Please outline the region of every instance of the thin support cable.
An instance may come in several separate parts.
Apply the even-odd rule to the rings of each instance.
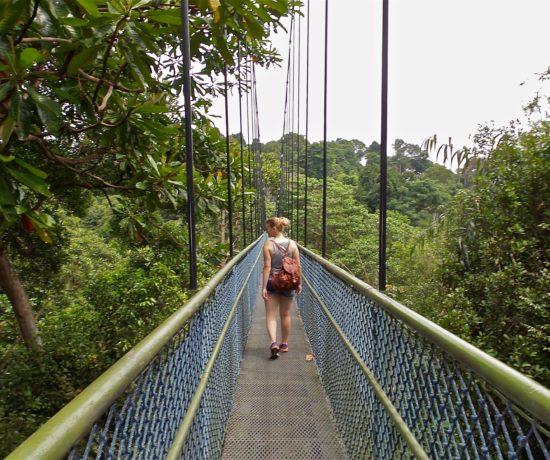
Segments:
[[[239,104],[239,115],[240,149],[241,173],[241,195],[242,217],[243,241],[243,250],[247,245],[246,220],[245,193],[245,183],[244,160],[244,150],[243,127],[242,100],[242,84],[241,61],[241,45],[239,42],[238,53],[238,63],[237,67],[238,73],[238,82]]]
[[[257,213],[258,217],[258,235],[263,231],[263,223],[262,219],[265,214],[264,192],[263,188],[262,167],[261,157],[262,151],[260,128],[259,110],[258,95],[256,73],[255,67],[253,63],[255,98],[256,125],[258,142],[257,147],[257,173],[258,177],[257,181],[258,199],[258,209]]]
[[[191,66],[189,29],[188,0],[182,0],[181,5],[182,29],[182,42],[181,46],[182,50],[183,66],[183,84],[185,115],[185,134],[186,168],[187,204],[187,212],[189,243],[189,263],[190,289],[193,290],[197,289],[197,261],[195,231],[195,209],[193,168],[193,144],[192,121],[191,90],[191,81],[190,70]]]
[[[308,167],[308,139],[309,117],[309,75],[310,53],[310,0],[308,0],[307,9],[307,16],[306,61],[306,104],[305,137],[305,150],[304,154],[305,164],[304,205],[304,246],[307,246],[308,242],[308,219],[307,221],[308,213],[308,176],[309,172]]]
[[[379,231],[379,290],[384,291],[386,287],[386,231],[387,209],[387,121],[388,115],[387,111],[388,95],[388,24],[389,0],[383,0],[383,9],[382,46],[382,90],[381,113],[381,148],[380,171],[380,208]]]
[[[227,179],[228,212],[229,245],[229,250],[230,258],[233,258],[233,247],[234,243],[233,238],[233,218],[232,207],[231,174],[230,140],[229,127],[229,108],[228,110],[229,102],[228,82],[227,73],[227,66],[225,63],[223,72],[224,78],[225,104],[225,116],[226,138],[226,157]]]
[[[301,14],[299,14],[298,19],[298,63],[297,76],[298,80],[297,97],[297,130],[296,163],[296,220],[294,227],[296,230],[295,240],[298,241],[299,239],[300,221],[299,217],[300,205],[300,111],[301,67]]]
[[[253,134],[253,177],[255,194],[254,195],[254,225],[256,230],[259,234],[260,229],[259,222],[259,190],[258,185],[259,183],[258,178],[259,174],[258,169],[259,136],[258,117],[257,94],[255,67],[254,63],[252,62],[251,66],[252,84],[251,105],[253,124],[252,122]]]
[[[324,56],[324,117],[323,140],[323,188],[322,211],[322,256],[326,259],[326,235],[327,213],[327,89],[328,59],[328,0],[325,0],[325,33]]]
[[[294,207],[295,185],[294,163],[295,155],[295,123],[296,119],[295,112],[295,100],[296,78],[296,27],[294,27],[293,34],[292,59],[291,97],[291,101],[290,108],[291,106],[290,116],[291,120],[290,131],[290,140],[291,144],[290,155],[290,210],[289,217],[292,223],[294,220]],[[290,226],[290,234],[294,237],[293,225]]]
[[[288,153],[286,131],[288,124],[287,116],[288,116],[289,93],[290,75],[292,37],[292,33],[294,25],[294,16],[292,16],[290,25],[289,38],[288,57],[286,83],[284,111],[283,118],[283,130],[281,140],[280,174],[281,174],[279,194],[278,215],[282,215],[288,211],[288,204],[287,200],[288,196],[287,189],[288,191]]]
[[[247,84],[250,84],[250,88],[247,92],[246,102],[247,110],[247,138],[248,160],[248,185],[249,189],[252,189],[252,159],[251,161],[252,151],[250,138],[251,124],[251,109],[250,102],[251,80],[251,74],[250,69],[251,61],[250,57],[247,52],[246,78]],[[252,239],[254,234],[253,229],[253,213],[251,200],[250,197],[248,201],[249,213],[249,221],[250,225],[249,230]]]

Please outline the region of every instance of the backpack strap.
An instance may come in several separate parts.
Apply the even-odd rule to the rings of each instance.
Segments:
[[[290,244],[291,240],[289,239],[288,239],[288,247],[286,248],[280,244],[275,241],[276,240],[271,240],[276,246],[283,255],[283,257],[288,256],[289,251],[288,250],[289,246],[290,248]]]

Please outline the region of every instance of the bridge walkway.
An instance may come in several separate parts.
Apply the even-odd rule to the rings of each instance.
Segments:
[[[292,308],[292,326],[288,353],[281,353],[280,359],[269,360],[267,332],[265,326],[265,309],[263,300],[259,294],[256,300],[251,327],[243,357],[231,414],[225,439],[222,460],[261,459],[265,460],[296,459],[304,460],[315,459],[337,460],[347,458],[343,447],[339,439],[326,395],[318,375],[314,361],[310,359],[311,350],[295,303]]]

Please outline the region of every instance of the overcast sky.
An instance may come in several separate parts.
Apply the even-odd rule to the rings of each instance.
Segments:
[[[389,0],[389,83],[388,138],[391,144],[397,137],[418,145],[435,133],[441,141],[451,136],[455,146],[472,145],[469,136],[476,132],[477,125],[493,120],[498,127],[522,115],[522,106],[532,98],[541,85],[537,75],[550,66],[550,0]],[[381,32],[382,0],[329,0],[328,140],[339,138],[363,140],[367,145],[380,139]],[[311,0],[310,106],[309,139],[315,141],[323,139],[323,82],[324,0]],[[282,132],[286,70],[286,62],[283,67],[257,71],[260,129],[262,142],[280,138]],[[305,124],[305,54],[306,20],[301,18],[301,37],[303,61],[301,91],[301,133]],[[288,35],[282,31],[271,39],[286,61],[288,52]],[[230,118],[230,132],[238,132],[237,98],[233,97]],[[220,114],[224,111],[220,102],[217,106]]]

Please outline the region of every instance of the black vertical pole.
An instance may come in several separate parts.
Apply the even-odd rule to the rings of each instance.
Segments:
[[[232,203],[231,180],[231,168],[229,128],[229,112],[228,108],[229,102],[229,98],[227,76],[227,65],[224,65],[224,79],[225,101],[225,115],[226,137],[226,157],[227,179],[228,208],[229,239],[229,248],[230,258],[233,258],[233,226]]]
[[[383,0],[382,63],[382,90],[381,113],[381,147],[380,170],[380,209],[379,232],[379,290],[384,291],[386,287],[386,251],[387,189],[387,120],[388,116],[387,112],[388,94],[388,22],[389,0]]]
[[[296,54],[296,43],[295,39],[296,33],[296,27],[293,31],[292,64],[291,89],[290,104],[290,148],[290,188],[289,203],[290,207],[289,218],[292,223],[294,223],[294,179],[294,160],[295,144],[294,140],[295,134],[295,90],[296,84],[295,80]],[[290,233],[294,239],[293,226],[290,229]]]
[[[239,118],[240,140],[240,149],[241,171],[241,188],[242,218],[243,240],[243,248],[245,248],[247,244],[246,223],[245,193],[245,184],[244,161],[244,148],[242,110],[242,85],[241,62],[241,45],[239,42],[238,55],[238,72],[239,78],[238,82],[239,102]]]
[[[194,193],[193,166],[193,145],[191,95],[190,58],[189,22],[188,9],[188,0],[181,0],[182,29],[182,44],[183,70],[183,82],[185,117],[185,136],[186,158],[187,211],[189,241],[190,289],[197,289],[197,259],[196,255]]]
[[[250,84],[249,92],[247,91],[246,103],[247,109],[247,134],[248,166],[248,185],[251,190],[252,187],[252,159],[251,161],[252,153],[251,142],[250,138],[251,124],[251,117],[250,94],[251,89],[252,85],[251,66],[251,61],[250,56],[247,56],[247,63],[246,68],[247,80]],[[252,203],[250,197],[248,200],[249,212],[249,220],[250,224],[249,231],[252,241],[254,238],[253,220],[253,216]]]
[[[307,28],[306,51],[306,99],[305,142],[305,180],[304,203],[304,246],[307,246],[308,240],[308,197],[308,139],[309,117],[309,61],[310,39],[310,6],[311,0],[308,0],[307,13]]]
[[[300,83],[301,75],[301,15],[298,18],[298,65],[297,78],[298,82],[297,95],[297,142],[296,165],[296,221],[294,227],[296,230],[295,240],[298,241],[300,228],[299,220],[300,204],[300,95],[301,97],[300,91],[301,87]]]
[[[325,30],[324,69],[324,117],[323,140],[323,189],[322,212],[322,256],[326,258],[326,235],[327,213],[327,85],[328,63],[328,0],[325,0]]]

